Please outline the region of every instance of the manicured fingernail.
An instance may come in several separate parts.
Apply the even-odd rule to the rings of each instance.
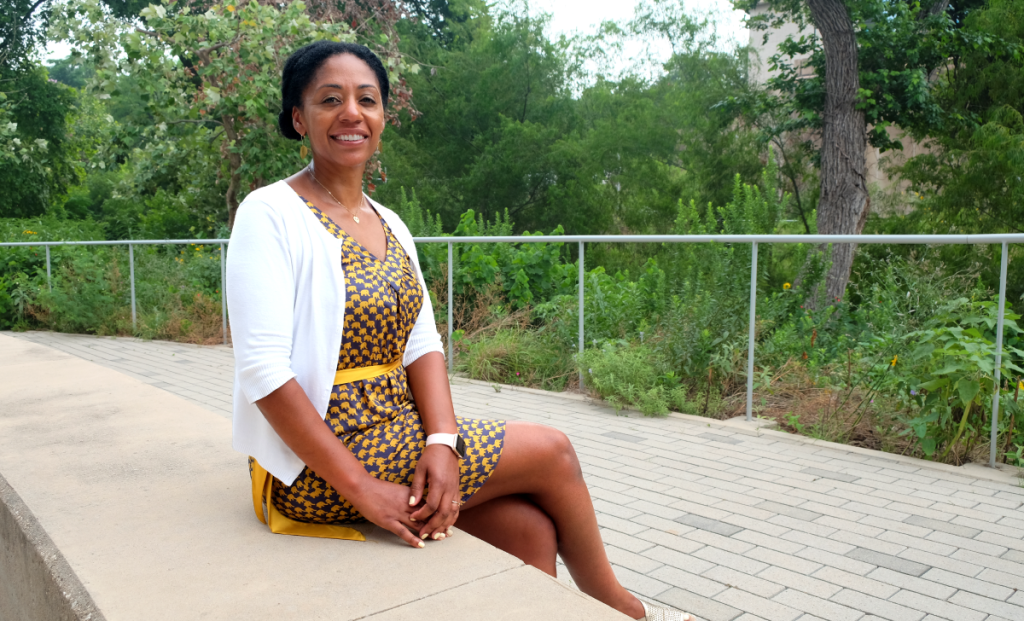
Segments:
[[[433,535],[433,539],[435,540],[439,540],[444,536],[440,533],[436,533]]]
[[[454,534],[453,533],[451,529],[452,528],[448,528],[446,532],[446,534],[449,538],[450,537]]]
[[[417,544],[419,548],[423,548],[425,547],[425,543],[422,541],[418,541]]]
[[[410,520],[413,522],[416,522],[416,519],[414,517],[410,516]]]
[[[415,496],[410,496],[409,503],[410,506],[414,506],[416,503]]]
[[[429,534],[425,533],[421,535],[421,539],[427,539],[428,535]]]

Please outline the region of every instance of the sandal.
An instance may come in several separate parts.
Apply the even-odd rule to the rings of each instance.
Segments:
[[[637,621],[695,621],[693,616],[679,611],[651,604],[643,600],[639,600],[643,606],[645,614],[644,618]]]

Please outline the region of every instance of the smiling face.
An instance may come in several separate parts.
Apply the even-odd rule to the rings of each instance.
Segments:
[[[381,93],[376,75],[364,61],[350,54],[340,54],[331,57],[324,62],[303,94],[301,107],[292,108],[292,118],[296,131],[308,137],[318,166],[326,165],[346,168],[363,167],[377,148],[385,122]]]

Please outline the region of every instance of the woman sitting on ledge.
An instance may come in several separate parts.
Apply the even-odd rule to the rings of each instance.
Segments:
[[[361,45],[321,41],[301,48],[288,59],[282,77],[283,110],[278,121],[284,136],[307,144],[313,161],[299,173],[249,194],[237,212],[228,252],[228,294],[235,351],[234,447],[249,455],[255,513],[275,532],[361,540],[362,534],[341,524],[366,520],[399,536],[414,549],[452,536],[454,525],[554,576],[559,554],[580,590],[635,619],[689,619],[688,615],[642,603],[619,584],[606,556],[592,503],[576,454],[566,435],[552,428],[521,422],[456,418],[440,339],[410,232],[395,213],[370,200],[361,190],[365,166],[380,144],[389,92],[388,76],[378,57]]]

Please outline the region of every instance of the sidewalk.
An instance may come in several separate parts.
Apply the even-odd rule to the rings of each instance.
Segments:
[[[553,425],[571,436],[585,470],[609,554],[622,583],[637,593],[691,612],[708,621],[919,620],[995,621],[1024,619],[1024,560],[1024,488],[990,470],[984,478],[919,461],[807,443],[781,434],[731,428],[712,421],[616,416],[612,409],[578,398],[456,380],[452,388],[459,415],[527,420]],[[229,419],[233,358],[230,348],[45,333],[3,333],[77,355],[183,397]]]

